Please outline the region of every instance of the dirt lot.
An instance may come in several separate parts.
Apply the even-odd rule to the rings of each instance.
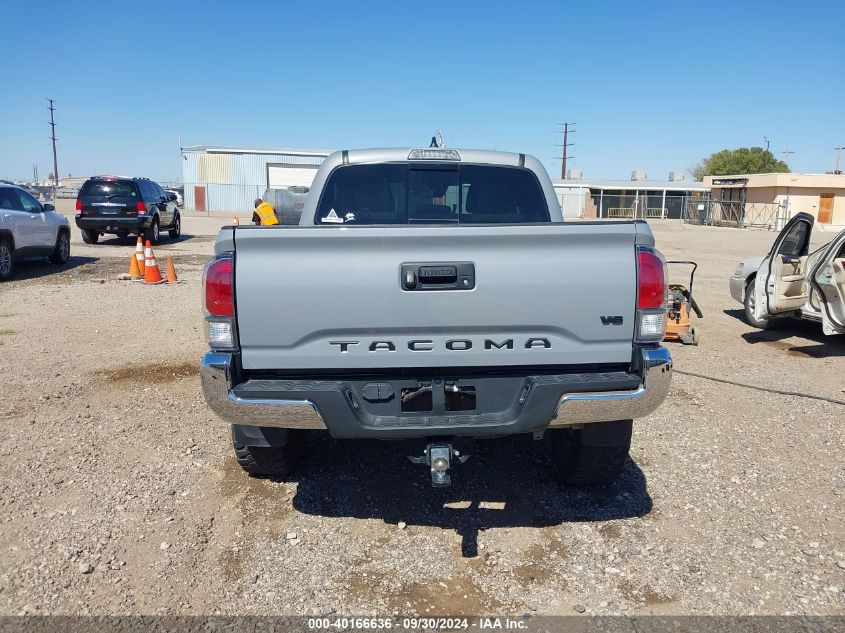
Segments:
[[[423,469],[408,463],[397,445],[381,442],[337,442],[316,433],[309,441],[307,462],[290,481],[248,479],[232,458],[227,426],[210,414],[200,392],[196,368],[204,347],[200,315],[200,274],[220,221],[187,217],[182,241],[157,248],[158,260],[175,254],[182,285],[151,287],[115,279],[127,266],[132,244],[112,238],[95,247],[83,245],[75,227],[71,263],[61,270],[46,264],[22,264],[16,281],[0,285],[0,419],[5,430],[0,445],[0,613],[139,613],[364,614],[592,613],[845,614],[845,509],[843,463],[845,406],[821,400],[770,393],[768,387],[845,401],[845,337],[823,337],[819,326],[798,324],[784,331],[752,331],[728,294],[727,279],[740,256],[763,254],[773,239],[773,233],[656,223],[658,245],[668,257],[699,260],[696,295],[704,313],[699,348],[671,346],[677,370],[750,385],[738,386],[677,373],[669,399],[657,413],[636,423],[632,458],[622,478],[610,488],[590,491],[564,490],[555,483],[545,444],[518,437],[484,442],[446,491],[430,489]]]

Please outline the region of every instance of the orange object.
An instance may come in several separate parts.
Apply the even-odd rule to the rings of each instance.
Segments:
[[[140,271],[138,265],[138,261],[134,252],[130,256],[129,276],[134,280],[140,279],[143,276]]]
[[[664,341],[677,341],[687,345],[699,345],[699,334],[691,322],[691,314],[693,313],[699,318],[703,318],[703,314],[694,299],[692,293],[694,275],[698,265],[694,262],[686,260],[682,261],[666,261],[667,265],[691,265],[689,285],[685,286],[680,284],[668,284],[668,301]]]
[[[139,278],[144,276],[145,260],[144,246],[143,241],[141,236],[139,235],[137,239],[136,245],[135,256],[137,262],[138,274]]]
[[[177,283],[178,279],[175,268],[172,256],[168,256],[167,260],[166,271],[166,277],[167,283]]]
[[[149,284],[156,284],[163,283],[163,279],[159,268],[156,262],[154,254],[151,246],[151,242],[147,239],[145,250],[145,260],[144,283]]]

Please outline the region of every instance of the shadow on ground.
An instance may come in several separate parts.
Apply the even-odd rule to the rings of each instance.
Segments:
[[[124,249],[128,246],[134,246],[137,241],[137,236],[133,235],[125,237],[119,237],[115,235],[105,234],[100,236],[97,244],[92,246],[117,247]],[[162,231],[160,240],[155,247],[157,249],[169,245],[174,245],[193,240],[199,239],[198,236],[182,233],[178,238],[174,239],[169,238],[166,231]]]
[[[763,343],[791,354],[816,358],[824,358],[845,356],[845,336],[838,335],[828,336],[823,333],[821,323],[786,318],[777,320],[771,329],[762,330],[752,329],[740,335],[746,343],[753,344]],[[724,310],[725,314],[745,322],[743,310]],[[816,344],[802,345],[800,339],[806,339]],[[790,343],[786,339],[799,339]]]
[[[54,265],[48,260],[43,258],[19,261],[15,263],[14,275],[12,281],[22,281],[39,278],[71,271],[79,267],[96,262],[100,258],[90,257],[71,256],[68,262],[63,265]]]
[[[392,524],[403,521],[409,525],[427,525],[455,531],[462,536],[462,556],[477,556],[477,536],[480,530],[514,527],[546,527],[568,522],[600,521],[641,516],[650,513],[652,502],[647,490],[645,474],[629,459],[620,478],[611,485],[594,488],[569,488],[558,484],[546,442],[535,442],[523,436],[478,441],[468,462],[452,469],[452,487],[431,488],[428,467],[412,464],[405,456],[421,454],[422,444],[399,442],[355,440],[334,441],[326,433],[314,433],[309,439],[305,461],[295,478],[299,486],[293,502],[294,509],[307,514],[331,517],[376,518]]]

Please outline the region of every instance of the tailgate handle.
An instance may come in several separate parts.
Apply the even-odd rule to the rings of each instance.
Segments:
[[[407,291],[444,290],[472,290],[475,285],[475,268],[472,262],[439,262],[437,263],[403,263],[400,268],[400,281],[402,289]]]
[[[454,266],[423,266],[419,268],[418,279],[421,284],[454,284],[457,280],[457,268]]]

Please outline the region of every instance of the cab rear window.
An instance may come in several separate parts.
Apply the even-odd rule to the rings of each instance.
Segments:
[[[330,175],[324,188],[315,218],[315,225],[469,224],[505,224],[550,222],[550,216],[544,193],[536,177],[530,170],[509,166],[400,163],[370,165],[349,165],[336,168]]]
[[[124,197],[137,197],[137,188],[135,183],[131,181],[87,181],[82,187],[78,196]]]

